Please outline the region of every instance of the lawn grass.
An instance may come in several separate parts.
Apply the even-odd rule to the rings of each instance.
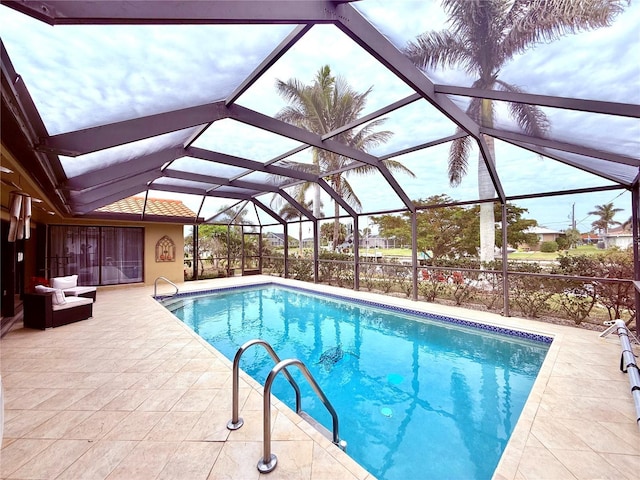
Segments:
[[[596,245],[584,245],[564,251],[552,252],[528,251],[519,251],[508,254],[508,260],[555,261],[560,254],[576,255],[592,255],[600,253],[605,253],[606,251],[602,249],[598,249]],[[391,248],[387,249],[381,248],[376,249],[372,248],[368,249],[360,247],[360,255],[380,253],[385,257],[411,257],[411,248]],[[420,257],[420,253],[417,255]]]
[[[526,251],[519,251],[508,254],[508,260],[524,260],[547,261],[554,261],[561,255],[569,255],[573,256],[578,255],[594,255],[600,253],[605,253],[605,250],[599,249],[594,245],[583,245],[576,248],[554,252]]]

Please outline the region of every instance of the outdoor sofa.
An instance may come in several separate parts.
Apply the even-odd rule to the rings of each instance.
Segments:
[[[43,329],[55,327],[79,321],[92,317],[94,299],[80,296],[65,296],[61,290],[39,285],[35,287],[34,293],[27,293],[24,295],[23,310],[23,323],[25,328],[30,328]]]

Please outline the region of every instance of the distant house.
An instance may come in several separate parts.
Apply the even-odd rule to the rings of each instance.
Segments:
[[[360,247],[371,248],[389,248],[390,240],[389,238],[384,238],[377,235],[371,235],[367,236],[360,236]]]
[[[307,237],[302,239],[303,248],[308,249],[313,249],[314,247],[314,238],[312,237]]]
[[[522,246],[524,249],[535,250],[539,249],[541,243],[546,242],[556,241],[559,237],[564,235],[564,232],[559,231],[540,226],[534,226],[536,227],[531,227],[525,230],[524,233],[531,234],[535,234],[538,239],[538,245],[533,245],[525,244]]]
[[[581,239],[583,244],[591,245],[592,244],[597,244],[599,240],[599,237],[597,233],[592,232],[589,232],[581,234]]]
[[[263,235],[263,240],[269,243],[270,247],[280,248],[284,247],[285,241],[285,236],[281,233],[268,232]],[[298,240],[290,236],[289,237],[289,247],[298,247]]]
[[[633,242],[633,237],[631,231],[627,229],[625,230],[621,227],[609,230],[607,233],[602,235],[602,239],[604,244],[604,248],[608,248],[617,247],[624,250],[632,246]]]

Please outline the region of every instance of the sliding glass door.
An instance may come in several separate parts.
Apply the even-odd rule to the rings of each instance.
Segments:
[[[79,285],[106,285],[131,283],[143,281],[144,237],[144,229],[139,227],[107,227],[55,225],[49,227],[49,250],[48,261],[49,277],[77,274]]]

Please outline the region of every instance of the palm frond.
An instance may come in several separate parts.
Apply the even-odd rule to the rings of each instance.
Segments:
[[[461,65],[465,70],[470,71],[476,70],[469,62],[470,55],[461,39],[450,32],[446,31],[432,32],[424,33],[417,37],[415,41],[410,41],[403,51],[411,60],[415,64],[421,68],[437,69],[438,68],[451,68]]]
[[[516,120],[518,124],[526,134],[538,137],[543,137],[549,129],[550,124],[548,119],[542,109],[535,105],[513,102],[509,102],[508,105],[511,116]],[[501,86],[503,90],[516,93],[524,93],[519,87],[508,84],[500,80],[496,80],[496,84]]]
[[[610,26],[615,17],[624,10],[624,4],[629,4],[628,0],[565,0],[561,1],[534,0],[527,2],[522,1],[513,6],[517,9],[509,17],[512,23],[509,31],[503,40],[501,56],[503,61],[530,48],[536,44],[554,41],[565,35]]]
[[[448,171],[450,184],[454,187],[459,185],[467,172],[469,155],[472,147],[472,140],[470,136],[465,136],[452,141],[449,153]],[[457,133],[461,133],[461,130],[457,128]]]
[[[400,162],[396,160],[390,159],[386,159],[381,162],[387,169],[393,173],[402,173],[406,174],[412,178],[415,178],[416,176],[413,171],[412,171]]]
[[[329,184],[338,194],[346,202],[357,211],[361,211],[362,205],[360,200],[349,183],[345,178],[338,174],[339,175],[331,175],[327,180]]]

